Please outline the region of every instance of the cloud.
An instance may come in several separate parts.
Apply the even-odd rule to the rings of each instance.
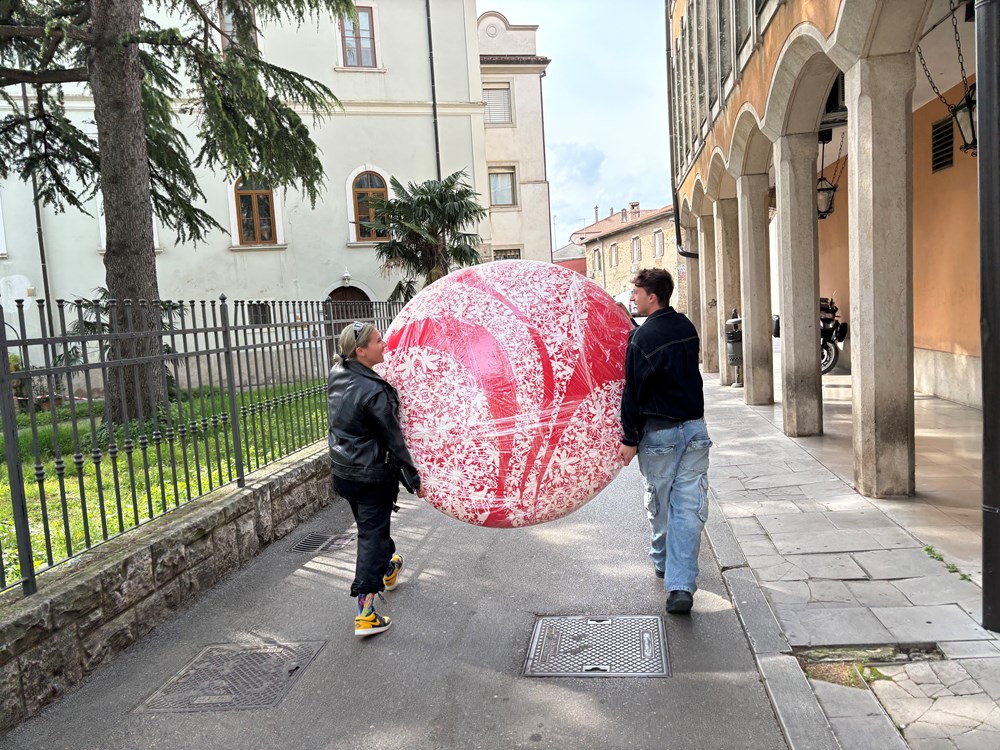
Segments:
[[[548,148],[548,153],[550,160],[550,180],[558,184],[594,185],[600,178],[600,172],[606,158],[604,152],[590,144],[566,143],[551,143]]]

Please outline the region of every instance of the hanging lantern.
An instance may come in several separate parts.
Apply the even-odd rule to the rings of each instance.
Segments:
[[[970,152],[976,156],[977,150],[976,114],[976,84],[972,82],[962,100],[951,109],[951,113],[957,124],[964,144],[960,147],[963,152]]]
[[[833,213],[835,195],[837,188],[826,178],[821,176],[818,180],[817,185],[817,210],[819,219],[824,219]]]

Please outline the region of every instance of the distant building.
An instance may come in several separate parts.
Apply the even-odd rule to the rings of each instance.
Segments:
[[[553,262],[560,265],[575,271],[583,275],[587,275],[586,249],[583,245],[572,242],[558,249],[553,252]]]
[[[480,61],[484,102],[485,146],[489,183],[490,222],[492,229],[492,257],[497,260],[518,258],[551,261],[550,201],[545,151],[542,81],[550,59],[536,55],[536,26],[511,25],[501,13],[491,11],[480,15],[478,22]]]
[[[625,301],[632,288],[631,280],[641,268],[663,268],[671,273],[675,281],[675,292],[670,304],[679,311],[686,312],[688,308],[686,266],[676,251],[673,206],[642,211],[637,202],[632,202],[628,208],[573,233],[572,241],[585,246],[586,274],[617,299]]]

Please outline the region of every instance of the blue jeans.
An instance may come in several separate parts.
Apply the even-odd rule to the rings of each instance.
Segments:
[[[698,560],[702,530],[708,515],[707,493],[710,440],[704,419],[687,421],[672,427],[645,432],[638,448],[639,467],[646,484],[645,502],[652,533],[652,540],[649,555],[657,570],[665,571],[664,586],[667,591],[681,590],[693,593],[697,590]]]

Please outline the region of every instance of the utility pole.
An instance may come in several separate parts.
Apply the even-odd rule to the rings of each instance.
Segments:
[[[1000,633],[1000,288],[1000,147],[1000,67],[997,50],[1000,40],[1000,0],[977,0],[975,8],[977,51],[977,90],[979,201],[981,276],[981,318],[983,417],[983,489],[982,500],[983,522],[983,627]]]

